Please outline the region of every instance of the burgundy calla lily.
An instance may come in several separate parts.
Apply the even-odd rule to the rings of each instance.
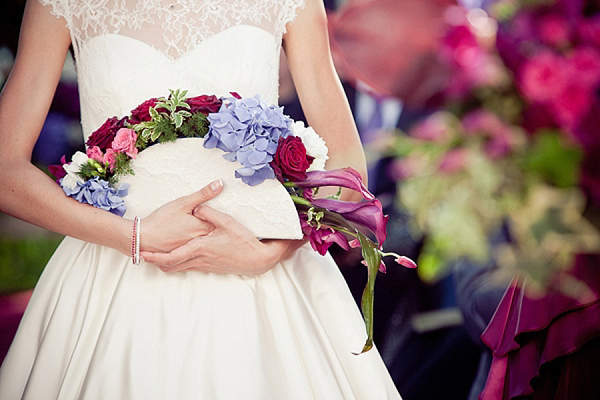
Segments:
[[[326,209],[337,213],[341,215],[347,220],[365,227],[372,231],[376,238],[379,246],[383,244],[386,238],[386,226],[389,216],[383,215],[381,203],[375,197],[368,201],[360,202],[348,202],[325,198],[312,200],[312,204],[317,207]]]
[[[348,167],[348,168],[326,171],[312,171],[307,173],[307,178],[301,181],[295,183],[295,187],[306,188],[313,188],[327,186],[339,186],[360,192],[363,197],[368,200],[374,199],[374,197],[368,190],[363,183],[360,174],[355,170]]]
[[[60,160],[61,164],[55,165],[49,165],[48,168],[49,172],[54,176],[57,183],[67,174],[63,167],[63,165],[67,163],[66,161],[66,157],[67,156],[63,155]]]

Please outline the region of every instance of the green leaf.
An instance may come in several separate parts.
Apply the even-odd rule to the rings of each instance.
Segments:
[[[160,114],[156,111],[156,108],[162,108],[160,107],[158,102],[154,107],[150,107],[149,109],[149,113],[152,119],[154,120],[160,118]]]
[[[569,144],[559,132],[547,130],[539,133],[535,136],[533,146],[526,155],[525,166],[529,171],[538,174],[547,182],[558,187],[570,187],[577,184],[579,175],[579,168],[582,156],[581,149]]]
[[[160,137],[161,133],[159,130],[155,130],[151,132],[150,139],[151,141],[155,141]]]
[[[367,334],[367,339],[363,348],[359,354],[369,351],[373,346],[373,315],[374,289],[375,281],[381,261],[381,255],[378,250],[376,244],[374,243],[363,234],[357,231],[358,238],[360,242],[362,250],[362,255],[367,264],[368,274],[368,280],[363,292],[361,300],[361,308],[365,323]]]
[[[179,113],[174,113],[173,116],[173,121],[176,128],[182,127],[181,126],[183,122],[183,118],[181,114]]]

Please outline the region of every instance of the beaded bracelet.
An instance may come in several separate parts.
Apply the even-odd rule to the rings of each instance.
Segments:
[[[132,262],[135,266],[140,264],[140,218],[135,215],[134,220],[132,238],[132,248],[131,246],[132,254]]]

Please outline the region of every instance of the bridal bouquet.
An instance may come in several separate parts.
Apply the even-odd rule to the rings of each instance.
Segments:
[[[134,173],[130,163],[142,150],[154,144],[189,137],[203,138],[205,148],[217,148],[223,151],[225,160],[240,164],[234,175],[250,186],[258,185],[268,179],[276,179],[285,187],[296,207],[303,234],[319,254],[324,255],[334,242],[346,250],[351,247],[360,247],[368,273],[368,281],[364,291],[361,304],[368,336],[362,352],[368,351],[373,345],[373,292],[377,271],[386,272],[382,256],[394,256],[397,263],[409,267],[416,267],[415,263],[406,257],[384,252],[382,246],[385,240],[387,216],[383,215],[381,203],[366,189],[358,172],[350,168],[328,171],[324,170],[328,150],[323,139],[311,128],[286,116],[280,107],[266,104],[259,96],[243,98],[233,92],[231,98],[218,98],[212,94],[186,98],[187,91],[174,90],[168,98],[151,98],[134,109],[129,116],[120,119],[111,117],[87,139],[87,153],[77,152],[68,164],[64,156],[60,165],[50,166],[50,170],[67,195],[80,202],[92,205],[122,216],[125,212],[124,198],[129,190],[127,184],[119,184],[119,177]],[[360,192],[363,198],[360,202],[340,201],[342,187]],[[319,188],[326,186],[339,187],[337,194],[316,199]],[[373,236],[373,240],[356,227],[369,231]]]

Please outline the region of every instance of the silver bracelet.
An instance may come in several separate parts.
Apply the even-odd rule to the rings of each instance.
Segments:
[[[135,266],[140,264],[140,224],[141,220],[138,216],[134,216],[134,221],[132,239],[132,262]]]

